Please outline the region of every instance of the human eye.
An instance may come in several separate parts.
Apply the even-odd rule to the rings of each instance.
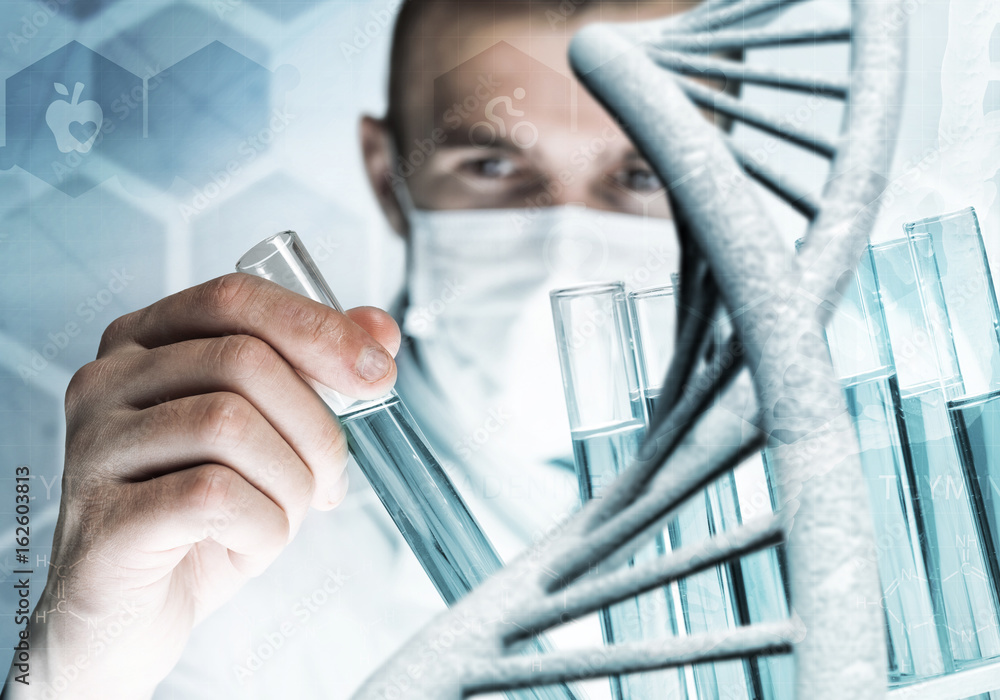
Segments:
[[[497,180],[514,178],[520,174],[521,170],[519,165],[513,158],[502,156],[490,156],[467,159],[461,163],[460,169],[464,174],[487,180]]]
[[[663,184],[649,165],[636,155],[635,157],[625,159],[620,168],[611,174],[611,178],[617,186],[622,189],[641,194],[652,194],[663,189]]]
[[[663,188],[661,181],[649,166],[642,164],[631,164],[624,167],[615,173],[612,177],[617,184],[624,188],[638,193],[647,194],[655,193]]]

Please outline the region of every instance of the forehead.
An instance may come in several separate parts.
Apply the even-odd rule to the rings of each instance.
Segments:
[[[434,80],[432,91],[432,112],[423,119],[432,121],[432,126],[451,134],[467,123],[481,124],[480,130],[499,126],[498,120],[508,119],[513,121],[522,115],[536,122],[569,128],[580,110],[574,109],[578,87],[566,73],[551,68],[545,63],[501,40]]]
[[[586,131],[608,121],[603,110],[578,83],[569,67],[567,55],[569,41],[577,30],[587,22],[598,20],[618,21],[659,17],[681,8],[681,3],[608,3],[589,5],[536,3],[530,4],[501,3],[440,3],[427,12],[415,28],[407,65],[402,68],[406,77],[402,102],[407,128],[415,138],[430,133],[431,129],[457,125],[457,120],[486,118],[486,104],[495,97],[511,97],[513,109],[530,110],[532,118]],[[505,105],[495,105],[501,115],[506,115]]]

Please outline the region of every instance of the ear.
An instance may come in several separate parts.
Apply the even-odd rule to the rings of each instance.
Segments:
[[[396,232],[405,239],[408,233],[406,219],[392,185],[393,170],[392,165],[394,150],[391,143],[392,136],[385,121],[366,115],[360,121],[360,134],[363,157],[367,174],[375,195],[389,223]]]

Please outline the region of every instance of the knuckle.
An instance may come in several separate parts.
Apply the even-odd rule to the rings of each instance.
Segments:
[[[206,308],[223,317],[230,318],[238,314],[239,310],[244,307],[249,293],[252,276],[239,273],[232,273],[215,278],[201,285],[199,302]]]
[[[142,310],[131,312],[118,317],[111,321],[102,333],[97,356],[100,357],[106,354],[128,337],[135,325],[138,316]]]
[[[198,513],[213,513],[224,509],[231,499],[236,483],[236,474],[230,469],[221,465],[210,464],[194,469],[184,491],[183,497],[187,504]]]
[[[81,404],[90,397],[94,388],[101,383],[101,379],[105,374],[103,364],[100,360],[94,360],[80,367],[72,376],[66,390],[64,408],[68,418],[76,415]]]
[[[311,344],[326,345],[332,344],[339,345],[345,334],[346,329],[341,315],[324,307],[301,303],[290,303],[284,308],[285,325],[303,337]]]
[[[277,363],[277,355],[267,343],[253,336],[243,335],[226,336],[218,342],[215,349],[217,363],[228,370],[236,379],[245,381],[261,374],[270,374],[275,370]]]
[[[208,395],[201,403],[201,408],[197,420],[196,429],[201,442],[212,445],[231,445],[238,442],[244,434],[250,418],[250,408],[248,403],[236,394],[225,392]]]
[[[97,366],[97,361],[95,360],[81,366],[72,376],[67,387],[66,394],[67,403],[85,393],[87,388],[92,383],[95,376],[98,372]]]

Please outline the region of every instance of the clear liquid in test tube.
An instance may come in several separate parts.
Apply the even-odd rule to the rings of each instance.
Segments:
[[[965,325],[948,315],[962,308],[948,306],[930,237],[923,234],[870,246],[876,284],[885,314],[888,344],[895,367],[909,487],[913,498],[916,526],[926,568],[938,641],[933,665],[913,662],[913,675],[919,677],[923,666],[947,673],[1000,656],[1000,602],[995,585],[996,554],[977,499],[978,482],[963,461],[949,411],[950,401],[963,395],[962,353],[957,352],[956,335]],[[966,268],[961,274],[972,280],[974,270]]]
[[[630,348],[624,286],[620,281],[551,291],[550,296],[582,502],[602,497],[602,491],[628,467],[637,453],[645,434],[644,406],[640,397],[633,352]],[[602,631],[607,645],[668,638],[677,633],[677,623],[664,589],[648,592],[613,605],[603,611],[601,617]],[[611,692],[615,700],[688,697],[684,672],[677,668],[611,678]],[[661,535],[635,552],[630,566],[664,555],[665,545]]]
[[[993,280],[977,216],[972,206],[959,211],[923,219],[904,226],[914,257],[923,261],[916,269],[926,275],[935,273],[940,282],[940,296],[924,295],[924,306],[939,305],[947,319],[958,373],[945,387],[951,423],[982,530],[985,549],[995,554],[987,559],[994,587],[1000,584],[1000,568],[995,555],[1000,539],[1000,452],[997,448],[997,437],[1000,433],[1000,315]]]
[[[672,584],[668,589],[682,625],[681,633],[691,635],[720,631],[753,622],[768,622],[784,618],[787,612],[776,550],[768,549],[711,568]],[[641,392],[650,418],[661,408],[664,381],[671,361],[676,354],[696,352],[694,348],[677,348],[677,300],[673,286],[660,286],[630,292],[627,299]],[[685,668],[694,689],[690,697],[702,699],[723,697],[735,699],[784,700],[788,695],[790,658],[777,656],[734,660]],[[739,526],[742,517],[735,473],[728,472],[694,495],[679,510],[667,527],[669,547],[679,548],[701,542],[718,532]],[[759,459],[755,457],[739,467],[745,474],[754,469],[758,486],[766,488],[765,473]],[[725,328],[713,330],[720,340],[729,336]]]
[[[420,563],[447,604],[451,605],[503,566],[502,561],[429,447],[411,414],[394,390],[377,400],[354,400],[302,375],[336,416],[347,435],[351,453]],[[344,312],[295,232],[285,231],[269,237],[252,248],[237,263],[236,270],[270,280],[286,288],[342,312]],[[509,692],[506,696],[520,700],[574,700],[577,696],[567,685],[553,685]],[[547,647],[539,638],[527,646],[526,653],[542,652]]]
[[[891,684],[902,684],[945,672],[942,637],[934,607],[934,591],[920,532],[918,518],[924,506],[915,499],[919,488],[910,475],[915,473],[906,443],[907,433],[900,407],[899,381],[890,353],[885,314],[876,285],[871,253],[865,252],[826,329],[834,369],[844,389],[848,411],[857,432],[862,472],[868,488],[883,596],[880,602],[885,614],[889,678]]]

